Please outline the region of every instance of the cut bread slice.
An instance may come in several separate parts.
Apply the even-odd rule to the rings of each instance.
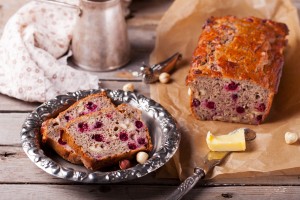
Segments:
[[[141,118],[141,111],[126,104],[122,104],[117,107],[119,108],[108,109],[104,109],[100,111],[79,117],[68,123],[63,137],[67,142],[75,151],[80,156],[85,167],[92,170],[97,170],[107,166],[113,165],[124,159],[132,159],[138,151],[144,151],[148,152],[152,150],[152,144],[150,135],[146,125]]]
[[[41,130],[42,136],[43,134],[42,141],[42,142],[47,144],[49,146],[59,155],[66,160],[72,163],[77,164],[82,164],[80,158],[77,153],[75,153],[73,149],[64,141],[62,139],[62,132],[64,131],[59,125],[56,118],[52,118],[47,120],[43,123]]]
[[[80,158],[68,144],[65,140],[64,142],[61,136],[65,130],[66,123],[71,120],[83,115],[94,112],[98,111],[104,108],[111,108],[116,109],[114,105],[109,97],[107,97],[106,92],[101,92],[99,93],[90,95],[78,101],[71,106],[67,109],[59,114],[56,118],[46,120],[42,125],[41,130],[42,138],[42,142],[45,143],[53,149],[59,155],[68,161],[75,164],[82,164]]]

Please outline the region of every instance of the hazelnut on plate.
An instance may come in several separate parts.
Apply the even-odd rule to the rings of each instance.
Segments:
[[[142,152],[138,152],[136,156],[136,159],[138,163],[143,164],[146,162],[149,157],[149,156],[146,152],[140,151]]]

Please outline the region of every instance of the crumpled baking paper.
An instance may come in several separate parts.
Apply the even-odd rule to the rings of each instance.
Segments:
[[[77,10],[72,8],[33,1],[22,7],[18,12],[13,15],[7,23],[0,41],[0,93],[8,95],[25,101],[38,102],[43,102],[63,93],[84,89],[95,89],[98,85],[98,80],[97,76],[85,71],[81,71],[68,66],[66,62],[58,59],[68,52],[74,26],[78,15]],[[65,2],[73,4],[78,4],[78,0],[66,0]]]
[[[192,174],[195,166],[202,167],[204,157],[209,151],[205,140],[208,130],[217,135],[225,134],[238,128],[247,127],[257,132],[257,138],[253,141],[248,143],[246,152],[231,153],[220,166],[215,167],[213,171],[207,178],[226,177],[249,177],[261,175],[300,174],[300,160],[298,156],[300,149],[300,143],[289,145],[285,143],[284,134],[288,131],[300,134],[300,70],[299,66],[300,60],[300,31],[297,10],[289,0],[209,0],[176,0],[163,17],[157,29],[157,35],[155,48],[151,56],[151,62],[155,63],[165,59],[175,52],[183,53],[183,61],[176,71],[172,75],[172,82],[166,85],[158,83],[151,85],[150,90],[151,98],[159,102],[171,113],[178,123],[178,127],[182,134],[182,138],[179,149],[172,161],[162,168],[157,177],[177,177],[183,179]],[[235,15],[239,17],[255,16],[262,18],[266,18],[285,23],[289,26],[288,46],[285,52],[285,63],[278,93],[275,97],[270,115],[265,123],[257,126],[251,125],[213,121],[199,121],[192,116],[189,105],[188,89],[185,84],[185,80],[193,52],[196,47],[202,26],[208,17],[215,16],[223,16],[225,15]]]

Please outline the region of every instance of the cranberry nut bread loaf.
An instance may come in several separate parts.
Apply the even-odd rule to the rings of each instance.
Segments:
[[[103,110],[79,117],[67,124],[66,131],[63,135],[63,137],[67,142],[76,152],[80,156],[83,163],[86,168],[94,170],[101,169],[101,168],[115,164],[124,159],[132,159],[138,151],[152,151],[152,146],[151,139],[146,124],[141,119],[141,111],[138,110],[126,104],[122,104],[116,109],[103,109]]]
[[[109,108],[115,109],[115,106],[107,96],[105,92],[101,92],[99,93],[90,95],[78,101],[71,106],[66,110],[62,112],[55,118],[49,119],[45,121],[42,125],[41,130],[42,138],[42,142],[45,143],[58,153],[62,157],[72,163],[76,164],[80,164],[81,162],[80,158],[68,144],[68,143],[61,138],[65,130],[66,124],[71,120],[83,115],[94,112],[98,111],[104,108],[108,109]]]
[[[198,119],[205,120],[218,120],[222,121],[255,124],[261,123],[267,116],[270,110],[274,96],[277,92],[282,70],[284,60],[283,51],[287,43],[288,28],[285,24],[253,17],[239,19],[233,16],[228,16],[219,18],[211,17],[203,27],[203,31],[199,38],[198,45],[194,53],[191,66],[186,81],[187,84],[191,90],[190,105],[192,112]]]

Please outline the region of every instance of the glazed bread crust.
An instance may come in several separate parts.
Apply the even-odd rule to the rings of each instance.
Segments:
[[[224,121],[257,124],[261,123],[266,117],[270,110],[274,96],[277,92],[281,76],[284,60],[283,51],[287,43],[288,28],[285,24],[254,17],[240,18],[232,16],[226,16],[224,17],[212,17],[207,20],[203,27],[203,31],[199,39],[198,44],[194,52],[190,69],[186,79],[186,83],[192,90],[190,105],[193,113],[197,118],[205,120],[219,120]],[[232,107],[224,112],[224,108],[217,108],[221,106],[220,101],[225,101],[224,106]],[[212,88],[219,88],[218,92]],[[253,101],[252,104],[249,100]]]

